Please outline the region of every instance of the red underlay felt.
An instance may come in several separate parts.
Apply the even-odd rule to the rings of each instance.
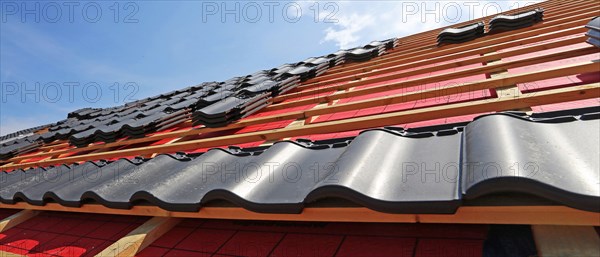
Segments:
[[[287,222],[265,221],[196,220],[186,220],[148,247],[137,256],[152,256],[156,253],[168,256],[178,256],[182,254],[199,255],[215,253],[224,256],[414,256],[429,256],[436,251],[446,251],[453,256],[481,256],[483,242],[487,233],[487,226],[477,225],[406,224],[358,223]],[[430,244],[439,242],[440,248],[435,248]]]
[[[220,254],[239,256],[268,256],[272,250],[281,240],[286,235],[282,233],[261,232],[247,231],[238,231],[216,252]]]
[[[555,104],[537,106],[533,106],[532,109],[535,112],[546,112],[566,110],[579,108],[596,106],[600,106],[600,98],[594,98],[596,99],[591,99],[575,101],[559,103]]]
[[[202,252],[211,253],[215,253],[222,245],[226,243],[228,239],[234,235],[235,231],[231,230],[200,229],[196,229],[194,232],[189,235],[179,243],[176,247],[180,250],[186,250]]]
[[[339,235],[321,235],[299,234],[287,234],[274,250],[271,256],[325,256],[334,256],[344,237]]]
[[[414,256],[417,257],[436,257],[440,256],[451,257],[461,257],[480,256],[483,251],[483,240],[463,239],[430,239],[426,238],[424,239],[419,239]]]
[[[148,218],[142,217],[84,214],[45,212],[0,234],[0,250],[20,254],[25,254],[33,256],[92,256],[107,247],[112,243],[142,224]]]
[[[403,238],[381,237],[370,237],[348,236],[343,242],[336,256],[344,257],[347,256],[386,256],[409,257],[413,256],[413,252],[416,244],[416,238]]]
[[[421,100],[383,106],[378,107],[368,108],[361,110],[349,111],[323,115],[319,116],[314,122],[321,122],[345,119],[383,113],[387,113],[420,108],[444,105],[446,104],[462,102],[485,99],[490,97],[489,91],[475,91],[477,92],[472,92],[454,95],[448,97],[430,98]]]

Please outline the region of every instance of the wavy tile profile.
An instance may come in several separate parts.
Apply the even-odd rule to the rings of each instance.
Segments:
[[[414,130],[384,129],[366,130],[355,138],[313,142],[305,140],[279,142],[269,147],[245,149],[212,149],[205,153],[193,155],[181,154],[160,155],[152,159],[134,158],[110,162],[102,161],[66,166],[2,172],[0,192],[0,201],[10,204],[22,200],[34,205],[56,202],[65,206],[78,207],[85,203],[96,202],[110,208],[129,208],[140,203],[151,204],[170,211],[197,211],[214,200],[223,200],[255,212],[272,213],[299,213],[306,205],[326,199],[344,199],[374,210],[391,213],[453,213],[466,201],[489,198],[504,193],[525,193],[578,209],[600,212],[600,165],[598,159],[600,143],[600,114],[591,113],[583,115],[548,118],[522,117],[510,114],[498,114],[481,117],[463,127],[450,127]]]
[[[589,29],[586,35],[588,38],[586,42],[593,45],[597,47],[600,47],[600,16],[598,16],[591,20],[585,27]]]
[[[532,26],[537,23],[543,21],[544,9],[540,8],[536,8],[536,9],[515,14],[511,15],[505,15],[501,14],[491,19],[489,23],[489,29],[488,33],[492,34],[502,32],[519,29],[527,27]]]
[[[533,122],[500,115],[481,118],[469,125],[465,133],[463,150],[466,160],[462,179],[465,198],[475,198],[493,193],[516,192],[527,193],[550,199],[568,206],[591,211],[600,211],[600,161],[598,157],[600,152],[600,123],[598,119],[553,123]],[[490,135],[489,131],[496,131],[495,135]]]
[[[482,36],[485,34],[485,25],[482,21],[477,23],[471,24],[463,26],[456,28],[448,28],[440,32],[437,37],[437,42],[439,46],[446,44],[459,43],[470,41]]]

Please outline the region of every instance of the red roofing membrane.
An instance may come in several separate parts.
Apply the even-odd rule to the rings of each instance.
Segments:
[[[267,222],[214,220],[186,220],[141,252],[138,256],[153,256],[159,253],[168,256],[199,256],[217,254],[212,256],[433,256],[432,253],[447,252],[452,256],[481,256],[483,243],[487,234],[487,226],[479,225],[398,224],[332,223]],[[439,241],[451,240],[452,244],[433,245]]]
[[[186,219],[162,236],[136,256],[216,256],[212,254],[227,256],[416,256],[438,256],[443,253],[447,256],[481,256],[483,243],[487,236],[488,229],[486,225],[355,223],[245,221]],[[0,234],[0,251],[30,256],[93,256],[146,221],[147,217],[66,213],[46,212]]]

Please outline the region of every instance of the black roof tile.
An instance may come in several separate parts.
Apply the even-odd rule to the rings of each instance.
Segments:
[[[25,138],[25,140],[16,140],[4,145],[0,148],[0,159],[5,160],[21,154],[24,154],[30,152],[34,150],[39,146],[41,145],[41,142],[37,141],[31,142]]]
[[[32,128],[26,129],[0,136],[0,144],[3,144],[10,141],[21,138],[34,135],[34,133],[40,130],[48,128],[55,125],[51,124],[47,124],[45,125],[37,126]]]
[[[527,193],[551,199],[566,205],[577,206],[582,209],[600,211],[600,187],[598,187],[600,165],[598,157],[600,142],[598,135],[600,128],[598,120],[580,121],[562,118],[563,122],[556,123],[556,119],[533,123],[527,120],[514,118],[510,116],[495,115],[482,118],[479,122],[472,122],[464,138],[464,145],[463,149],[467,162],[462,187],[466,198],[476,198],[480,196],[509,191]],[[499,134],[492,138],[486,131],[495,131]]]
[[[537,8],[534,10],[526,11],[511,15],[506,15],[504,14],[498,15],[493,18],[489,21],[490,25],[493,25],[499,23],[512,23],[526,21],[531,21],[538,22],[543,20],[544,9],[542,8]]]
[[[489,29],[488,33],[492,34],[495,33],[513,30],[524,28],[535,24],[543,20],[544,10],[541,8],[537,8],[537,9],[516,14],[512,15],[499,15],[491,19],[489,23]]]
[[[461,43],[473,40],[484,35],[485,33],[485,26],[483,22],[472,24],[456,28],[449,28],[444,30],[438,34],[437,38],[438,46],[448,44],[452,44]]]
[[[450,36],[459,36],[468,35],[474,32],[478,33],[483,34],[485,26],[483,22],[479,22],[477,23],[471,24],[455,28],[449,28],[445,29],[438,34],[438,39],[443,37]]]
[[[507,31],[519,29],[531,26],[543,20],[543,15],[544,11],[541,7],[537,9],[523,12],[512,15],[498,15],[490,20],[488,34],[492,34]],[[485,35],[485,25],[482,21],[477,23],[471,24],[455,28],[449,28],[445,29],[438,34],[437,39],[438,46],[441,46],[449,44],[454,44],[467,42],[483,36]]]
[[[453,213],[461,205],[507,193],[524,193],[582,210],[600,212],[600,162],[597,157],[600,146],[600,117],[598,107],[584,110],[527,116],[517,113],[494,114],[482,116],[467,124],[463,123],[407,130],[399,128],[375,129],[364,131],[358,137],[321,141],[300,140],[279,142],[269,147],[214,149],[202,154],[163,154],[151,159],[123,159],[112,162],[89,162],[79,165],[62,166],[1,173],[0,200],[5,203],[25,201],[38,206],[52,200],[66,206],[75,206],[94,201],[111,208],[129,208],[140,201],[149,203],[170,211],[196,211],[211,200],[225,200],[252,211],[274,213],[299,213],[306,204],[324,199],[341,198],[378,211],[394,213]],[[510,206],[510,200],[501,203]]]
[[[219,127],[225,125],[243,117],[245,117],[265,107],[269,103],[270,95],[268,92],[263,94],[250,97],[229,97],[217,103],[194,112],[193,116],[193,121],[195,125],[202,124],[208,127]]]
[[[586,35],[588,38],[586,42],[593,45],[597,47],[600,47],[600,17],[597,17],[593,19],[584,27],[589,28],[589,29]]]
[[[596,39],[600,39],[600,31],[591,29],[586,33],[586,36],[591,37]]]
[[[194,113],[194,116],[200,116],[209,118],[220,117],[225,116],[229,114],[236,114],[241,112],[247,107],[258,101],[264,100],[270,96],[264,93],[259,95],[251,96],[234,96],[226,98],[216,103],[203,108]]]
[[[592,29],[595,30],[600,31],[600,16],[597,16],[589,22],[588,23],[586,26],[586,28]]]
[[[144,136],[144,134],[174,126],[178,122],[182,122],[194,111],[195,123],[213,127],[222,126],[256,112],[269,104],[265,97],[266,92],[270,98],[293,89],[302,81],[310,79],[326,72],[329,68],[347,61],[365,61],[382,54],[398,45],[398,39],[394,38],[382,41],[375,41],[362,47],[347,50],[342,50],[326,56],[312,57],[301,62],[293,64],[285,64],[270,70],[261,70],[249,75],[236,77],[220,82],[207,82],[139,100],[119,106],[107,108],[85,108],[74,111],[68,114],[66,119],[49,126],[49,131],[38,137],[21,133],[0,137],[0,141],[11,138],[18,134],[22,136],[30,136],[30,141],[38,140],[48,143],[58,139],[69,139],[71,144],[78,146],[82,146],[99,141],[111,142],[124,136],[137,137]],[[0,159],[10,158],[16,153],[13,148],[1,150]],[[247,102],[255,96],[260,96],[261,102]],[[244,99],[237,105],[228,104],[234,99]],[[240,106],[248,106],[248,109],[240,109]],[[228,106],[233,109],[226,110],[222,109]],[[232,112],[236,115],[224,115]],[[218,113],[216,120],[213,113]]]
[[[597,47],[600,47],[600,40],[595,38],[591,38],[591,37],[587,39],[586,42]]]

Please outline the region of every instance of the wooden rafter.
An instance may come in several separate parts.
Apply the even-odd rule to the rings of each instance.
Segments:
[[[143,224],[99,253],[96,257],[105,257],[109,256],[113,257],[130,256],[134,256],[153,242],[159,238],[180,222],[180,219],[167,217],[154,217]]]
[[[25,255],[16,254],[11,252],[8,252],[0,250],[0,257],[25,257]]]
[[[40,213],[40,211],[32,210],[25,209],[4,219],[0,221],[0,233],[1,233],[26,221],[36,216]]]
[[[513,84],[502,87],[495,88],[495,92],[498,98],[517,98],[521,97],[523,93],[521,91],[517,84]],[[492,78],[502,78],[506,77],[509,73],[507,69],[502,69],[502,70],[487,74]],[[499,59],[486,63],[486,65],[499,65],[503,62],[502,59]],[[529,107],[521,109],[517,110],[519,111],[532,113],[532,109]]]

